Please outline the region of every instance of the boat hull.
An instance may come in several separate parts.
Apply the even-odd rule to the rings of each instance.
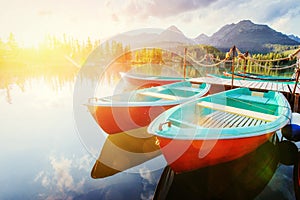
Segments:
[[[185,172],[189,171],[230,161],[234,160],[243,156],[253,151],[269,139],[275,132],[265,134],[251,137],[237,138],[227,139],[205,140],[188,140],[174,139],[163,137],[156,136],[158,140],[161,150],[169,166],[177,173]]]
[[[275,136],[274,141],[269,141],[263,144],[254,151],[236,160],[220,164],[191,171],[186,173],[176,174],[167,166],[162,174],[155,191],[154,198],[152,199],[199,199],[200,196],[203,199],[246,199],[250,200],[255,199],[264,199],[266,193],[264,193],[270,189],[266,186],[273,176],[278,166],[279,160],[279,153],[277,145],[276,147],[277,140]],[[266,187],[268,190],[264,190]]]
[[[184,79],[176,78],[173,79],[169,77],[165,79],[162,77],[151,76],[147,77],[137,76],[132,75],[128,75],[124,73],[122,73],[122,77],[126,82],[136,86],[139,88],[145,88],[158,86],[163,85],[170,84],[178,82],[184,81]]]
[[[111,105],[104,105],[98,106],[96,105],[92,106],[88,106],[89,110],[96,121],[104,131],[108,134],[113,134],[122,132],[142,127],[149,125],[151,121],[163,112],[174,106],[179,104],[172,104],[174,105],[156,106],[117,106],[115,107]]]

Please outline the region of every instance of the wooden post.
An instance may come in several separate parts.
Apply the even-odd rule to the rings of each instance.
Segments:
[[[299,79],[300,71],[300,58],[297,58],[297,64],[296,79],[295,84],[292,95],[293,97],[295,94],[295,93]]]
[[[294,97],[294,101],[293,112],[298,112],[299,106],[299,94],[295,94]]]
[[[234,74],[234,63],[235,65],[234,59],[235,61],[236,48],[234,45],[232,48],[232,65],[231,70],[232,76],[231,85],[231,89],[233,89]]]
[[[184,81],[186,78],[186,57],[187,49],[185,46],[184,51],[184,61],[183,65],[184,75]]]

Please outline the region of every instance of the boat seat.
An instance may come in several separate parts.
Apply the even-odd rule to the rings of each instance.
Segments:
[[[226,112],[252,118],[269,122],[276,120],[279,116],[277,116],[269,114],[262,113],[245,109],[238,108],[230,106],[227,106],[210,102],[200,101],[202,102],[197,103],[197,105],[203,107],[224,112]]]
[[[234,94],[230,95],[227,97],[232,98],[244,101],[251,101],[260,103],[265,104],[269,101],[269,98],[262,97],[257,95],[247,95]]]
[[[182,98],[177,96],[167,94],[152,92],[140,92],[142,93],[137,93],[139,94],[152,97],[164,99],[169,100],[179,100]]]
[[[182,86],[183,87],[175,87],[174,89],[185,91],[198,92],[199,92],[199,88],[186,87]]]

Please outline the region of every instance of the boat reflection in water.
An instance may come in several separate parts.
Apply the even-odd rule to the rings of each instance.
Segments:
[[[96,161],[91,172],[92,178],[104,178],[126,170],[141,164],[158,156],[161,155],[160,149],[156,142],[155,136],[151,135],[147,133],[147,127],[143,127],[141,128],[135,129],[128,131],[115,134],[108,136],[104,144],[98,159]]]
[[[276,170],[279,162],[278,149],[276,145],[268,141],[252,152],[236,160],[196,170],[179,174],[176,174],[171,168],[167,166],[161,176],[161,178],[157,186],[154,199],[244,199],[254,199],[266,186]]]

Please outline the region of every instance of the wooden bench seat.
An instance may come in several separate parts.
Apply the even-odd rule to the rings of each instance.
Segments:
[[[169,100],[179,100],[182,98],[177,96],[172,95],[159,93],[155,92],[142,92],[140,93],[139,94],[152,97],[164,99]]]
[[[201,90],[198,88],[187,87],[181,86],[183,87],[175,87],[174,89],[185,91],[195,92],[199,92]]]
[[[230,106],[227,106],[210,102],[207,102],[203,101],[198,103],[197,104],[197,105],[203,107],[224,112],[226,112],[239,115],[242,116],[249,117],[254,119],[261,120],[269,122],[276,120],[279,117],[277,116],[258,112],[234,107]]]

